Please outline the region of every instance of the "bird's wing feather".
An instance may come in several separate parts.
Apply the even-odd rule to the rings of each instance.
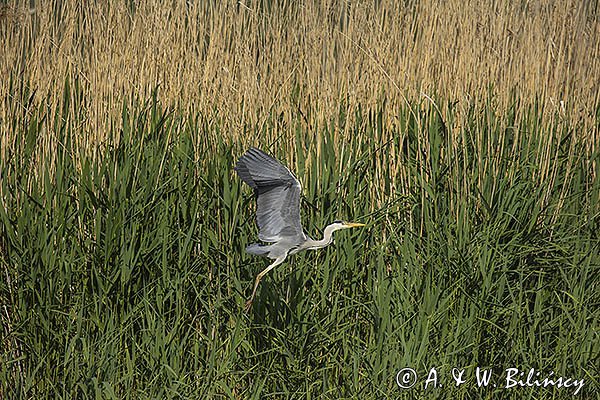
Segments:
[[[260,150],[252,147],[240,158],[235,167],[236,171],[242,180],[254,189],[257,199],[257,221],[259,228],[259,239],[266,242],[277,242],[282,240],[303,241],[305,237],[300,220],[300,199],[301,187],[299,182],[287,168],[274,158]]]

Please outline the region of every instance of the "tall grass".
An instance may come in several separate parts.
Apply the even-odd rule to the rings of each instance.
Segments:
[[[0,83],[0,232],[1,398],[571,398],[573,388],[527,388],[475,387],[474,368],[492,368],[498,377],[510,366],[586,380],[581,398],[598,397],[600,292],[600,178],[598,172],[598,18],[594,3],[499,2],[485,7],[476,2],[276,3],[76,3],[59,1],[23,7],[17,2],[2,6],[0,62],[4,78]],[[262,281],[252,313],[245,314],[242,307],[265,260],[247,256],[242,249],[256,237],[252,195],[235,175],[231,167],[250,143],[268,150],[296,171],[303,184],[302,215],[306,230],[316,237],[324,225],[339,217],[369,223],[367,228],[337,234],[334,247],[295,256]],[[398,388],[395,374],[404,367],[415,368],[421,380],[411,391]],[[424,378],[436,366],[443,388],[424,390]],[[450,378],[453,367],[466,368],[470,380],[457,388]]]
[[[372,141],[349,140],[342,149],[335,146],[336,124],[345,123],[343,114],[319,133],[322,143],[297,153],[296,169],[304,182],[303,217],[311,235],[337,216],[368,222],[369,228],[336,237],[335,247],[296,256],[263,281],[252,314],[241,311],[255,275],[266,264],[243,253],[243,247],[255,237],[251,196],[234,176],[231,168],[242,147],[219,139],[219,124],[203,118],[188,119],[163,106],[153,97],[133,110],[123,105],[118,140],[105,142],[100,161],[78,156],[72,136],[78,122],[65,115],[75,112],[76,102],[55,109],[39,108],[23,128],[17,152],[2,162],[2,233],[1,237],[3,349],[0,370],[1,391],[4,398],[172,398],[176,397],[277,398],[376,398],[390,396],[553,398],[573,396],[567,389],[526,389],[510,392],[500,389],[477,389],[474,384],[424,391],[422,385],[406,393],[395,385],[395,372],[408,365],[425,375],[434,366],[449,376],[452,367],[484,368],[532,367],[586,380],[585,396],[597,395],[599,302],[598,199],[600,184],[567,124],[561,140],[553,142],[552,178],[543,186],[538,184],[539,110],[533,108],[521,125],[530,127],[529,139],[519,139],[515,129],[498,133],[488,114],[472,114],[470,126],[478,126],[479,134],[507,141],[476,149],[469,126],[462,129],[461,151],[453,154],[435,111],[416,116],[410,107],[398,110],[409,134],[392,133],[398,140],[382,144],[376,138],[381,133],[376,111],[355,126],[353,138],[374,137]],[[29,144],[51,120],[63,120],[62,129],[53,133],[59,145],[51,163],[36,167],[40,175],[22,174],[32,169]],[[410,171],[410,180],[401,185],[392,178],[399,161]],[[510,157],[498,153],[497,146],[511,147],[518,140],[521,151]],[[431,146],[423,148],[423,141],[409,140],[427,135]],[[215,139],[196,141],[198,130]],[[195,161],[197,153],[208,155]]]
[[[59,1],[26,3],[14,0],[7,3],[0,14],[0,29],[4,38],[0,49],[0,70],[4,78],[0,90],[2,118],[7,114],[10,77],[34,85],[33,99],[56,105],[60,99],[64,78],[79,78],[86,107],[84,145],[91,146],[102,140],[120,113],[122,101],[135,94],[147,97],[157,85],[165,102],[194,114],[217,115],[227,136],[237,140],[247,126],[263,126],[268,118],[277,122],[276,131],[267,136],[272,140],[297,123],[299,115],[306,126],[314,128],[332,119],[343,106],[352,118],[354,109],[359,105],[369,108],[386,99],[383,120],[386,136],[396,121],[396,109],[406,106],[406,99],[441,96],[459,107],[451,132],[467,122],[472,103],[485,100],[491,89],[497,109],[503,113],[511,109],[521,117],[526,111],[519,102],[516,108],[513,99],[539,99],[541,107],[550,115],[560,111],[582,122],[589,146],[599,141],[594,119],[598,102],[600,59],[599,22],[596,2],[499,1],[488,4],[477,1],[389,1],[367,2],[314,1],[305,3],[260,1],[252,2],[87,2]]]

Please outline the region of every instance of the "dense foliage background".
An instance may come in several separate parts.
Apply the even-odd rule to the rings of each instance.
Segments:
[[[598,397],[600,293],[599,63],[599,19],[595,3],[551,2],[380,2],[243,3],[71,2],[26,3],[1,4],[0,93],[0,320],[0,398],[536,398],[573,398],[574,388],[503,387],[507,367],[582,380],[581,399]],[[333,247],[294,256],[262,281],[252,312],[242,311],[256,275],[268,261],[246,255],[242,249],[256,239],[253,196],[232,171],[236,160],[251,145],[261,147],[289,165],[303,183],[302,215],[306,231],[313,236],[336,218],[365,222],[368,227],[337,233]],[[415,368],[419,380],[411,390],[398,387],[397,374],[405,367]],[[476,387],[475,368],[493,369],[495,387]],[[424,389],[425,378],[435,366],[442,387]],[[465,368],[466,383],[456,388],[451,375],[453,368]]]

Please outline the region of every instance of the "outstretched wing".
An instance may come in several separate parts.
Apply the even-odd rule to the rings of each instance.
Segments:
[[[289,170],[277,160],[264,152],[256,148],[250,148],[237,162],[235,169],[241,179],[254,189],[257,199],[257,223],[259,227],[259,240],[266,242],[276,242],[284,240],[292,242],[298,242],[306,240],[300,220],[300,201],[301,187],[299,182]]]

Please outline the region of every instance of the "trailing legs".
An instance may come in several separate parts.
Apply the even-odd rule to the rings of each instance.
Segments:
[[[259,284],[262,278],[270,271],[278,265],[280,265],[286,259],[287,253],[275,259],[276,260],[256,276],[254,287],[250,299],[246,302],[245,307],[245,311],[248,312],[251,307],[254,298]]]

